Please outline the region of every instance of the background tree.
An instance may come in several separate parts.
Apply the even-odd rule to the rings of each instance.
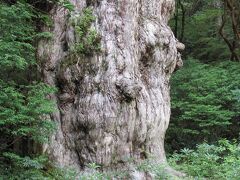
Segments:
[[[224,12],[222,16],[222,21],[221,26],[219,30],[219,32],[221,36],[224,40],[228,46],[229,49],[231,53],[231,55],[230,59],[234,61],[240,61],[240,56],[239,58],[240,50],[240,5],[239,1],[235,0],[224,0],[223,2],[223,6]],[[227,25],[226,26],[227,23],[232,25],[229,25],[231,28],[231,34],[228,33],[227,36],[224,32],[224,29]]]
[[[223,1],[219,0],[204,1],[192,0],[182,0],[176,2],[176,9],[175,18],[171,20],[171,26],[173,27],[176,37],[182,41],[186,46],[186,50],[183,55],[189,55],[199,59],[204,62],[207,62],[230,58],[230,59],[234,60],[234,56],[239,56],[239,38],[238,40],[239,27],[238,23],[239,19],[239,5],[237,1],[233,1],[234,9],[233,14],[234,19],[231,21],[231,11],[225,6]],[[230,49],[234,49],[233,51]]]

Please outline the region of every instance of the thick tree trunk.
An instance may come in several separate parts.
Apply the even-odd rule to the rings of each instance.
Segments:
[[[77,57],[76,63],[64,68],[59,64],[64,61],[68,61],[70,51],[68,49],[75,43],[74,31],[69,20],[68,11],[60,7],[53,8],[50,13],[54,23],[52,30],[53,36],[52,40],[43,40],[38,43],[38,55],[44,81],[51,85],[55,86],[59,89],[58,93],[50,97],[56,101],[56,111],[50,118],[57,123],[57,130],[44,150],[58,163],[63,166],[73,166],[80,169],[84,168],[88,163],[94,162],[101,165],[105,168],[117,166],[126,162],[129,157],[138,160],[147,158],[148,154],[154,155],[159,162],[166,162],[164,147],[164,136],[169,123],[170,113],[169,78],[174,69],[182,63],[177,47],[181,48],[181,44],[177,42],[167,23],[174,8],[174,0],[103,0],[99,1],[70,0],[75,6],[75,13],[79,13],[87,6],[92,6],[96,20],[93,25],[101,36],[101,53],[86,57]]]

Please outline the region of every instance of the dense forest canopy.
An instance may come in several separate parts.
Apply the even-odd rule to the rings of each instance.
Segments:
[[[169,23],[177,39],[187,47],[183,53],[184,66],[173,74],[171,81],[171,119],[165,142],[169,164],[179,170],[189,175],[189,179],[193,178],[222,179],[240,179],[240,149],[239,144],[240,120],[240,0],[175,0],[175,11]],[[45,31],[43,27],[53,28],[53,21],[48,13],[56,4],[69,12],[74,11],[74,5],[67,0],[46,0],[41,1],[27,0],[1,0],[0,5],[0,121],[0,179],[74,179],[78,177],[88,179],[110,179],[114,176],[120,178],[128,177],[124,172],[118,173],[112,172],[108,173],[99,171],[101,166],[94,163],[89,163],[90,174],[79,173],[69,169],[56,166],[42,151],[42,145],[47,143],[51,134],[56,131],[56,124],[50,120],[49,115],[55,111],[54,101],[49,100],[50,95],[59,91],[56,87],[52,87],[42,81],[39,58],[36,52],[38,42],[43,39],[50,40],[54,34]],[[100,52],[100,38],[95,29],[91,29],[91,23],[96,20],[90,8],[85,10],[85,16],[79,19],[77,25],[78,41],[72,52],[84,56],[88,56],[93,52]],[[149,159],[138,166],[139,171],[155,173],[155,179],[172,179],[169,175],[165,173],[164,166],[152,163]],[[87,1],[87,4],[93,4],[98,2]],[[151,55],[147,54],[145,58]],[[147,62],[144,66],[148,66]]]

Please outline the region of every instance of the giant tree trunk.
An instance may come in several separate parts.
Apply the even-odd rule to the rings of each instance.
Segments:
[[[92,6],[96,20],[93,25],[101,36],[101,45],[102,52],[91,56],[78,56],[76,63],[64,68],[59,64],[64,61],[68,61],[70,52],[68,47],[73,46],[75,39],[74,30],[69,21],[68,10],[55,6],[50,12],[54,23],[52,30],[53,36],[52,40],[42,40],[38,46],[38,55],[44,81],[51,85],[55,86],[59,89],[58,93],[50,97],[56,101],[56,111],[50,118],[57,123],[57,130],[49,144],[45,149],[52,159],[63,166],[73,166],[80,169],[84,168],[88,163],[94,162],[103,166],[102,168],[115,167],[126,162],[128,158],[134,158],[136,161],[147,158],[148,154],[154,155],[159,162],[166,162],[164,147],[164,136],[169,123],[170,113],[169,78],[174,69],[181,64],[181,59],[177,49],[177,41],[167,23],[174,8],[174,0],[98,0],[94,1],[76,0],[70,0],[75,6],[75,13],[81,12],[86,6]]]

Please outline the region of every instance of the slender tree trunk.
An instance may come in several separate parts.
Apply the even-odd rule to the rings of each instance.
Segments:
[[[185,23],[186,10],[184,6],[182,1],[180,0],[179,1],[179,2],[181,10],[182,15],[181,20],[181,34],[179,39],[182,43],[183,42],[185,31],[185,25],[186,21]]]
[[[222,22],[219,31],[220,36],[221,36],[227,45],[230,51],[231,55],[230,60],[235,61],[240,61],[239,52],[238,54],[240,47],[240,31],[239,33],[240,27],[240,12],[239,14],[240,8],[240,4],[238,1],[232,0],[225,0],[223,1],[224,7],[224,12],[222,16]],[[227,36],[224,32],[224,28],[226,24],[229,19],[231,20],[232,28],[232,37]]]
[[[177,0],[176,3],[175,9],[174,20],[175,21],[174,32],[175,37],[178,38],[178,21],[179,15],[178,11],[179,13],[178,9],[179,5],[179,1]]]
[[[38,47],[38,57],[41,64],[42,75],[45,82],[58,88],[59,92],[51,97],[56,103],[56,112],[52,114],[51,119],[57,123],[57,131],[52,137],[50,143],[44,148],[52,159],[63,166],[71,166],[82,169],[89,163],[94,162],[103,166],[103,168],[125,166],[128,158],[134,158],[138,161],[147,158],[149,154],[154,155],[159,162],[165,162],[164,139],[165,133],[169,123],[170,113],[169,79],[176,66],[181,66],[182,62],[176,47],[183,47],[176,40],[171,30],[167,24],[170,17],[174,10],[174,0],[103,0],[99,1],[71,0],[75,7],[75,13],[79,13],[87,6],[92,6],[96,20],[93,25],[101,36],[101,53],[83,57],[76,57],[78,62],[65,68],[60,67],[61,62],[67,61],[70,53],[69,49],[75,42],[74,31],[69,18],[68,11],[60,7],[54,7],[50,12],[54,24],[50,30],[53,34],[53,39],[40,41]],[[45,30],[50,29],[45,26]]]

